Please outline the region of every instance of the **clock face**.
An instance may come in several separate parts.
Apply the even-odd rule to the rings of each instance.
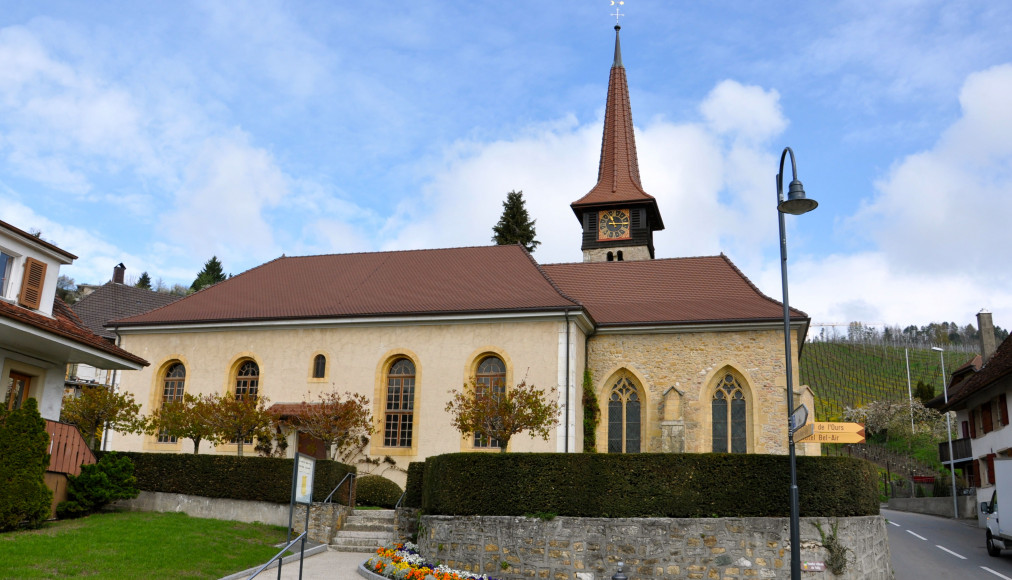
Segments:
[[[607,210],[599,212],[598,221],[598,240],[622,240],[630,238],[630,214],[629,210],[623,209],[617,210]]]

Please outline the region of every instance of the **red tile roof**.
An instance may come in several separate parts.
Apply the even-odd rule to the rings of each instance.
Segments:
[[[116,326],[237,321],[328,318],[425,314],[478,313],[522,311],[550,311],[578,307],[577,303],[561,294],[522,247],[516,245],[292,257],[281,257],[163,307],[144,314],[115,321]]]
[[[136,363],[145,366],[149,365],[147,361],[115,345],[87,329],[66,303],[57,298],[54,302],[52,318],[25,308],[0,300],[0,316],[26,324],[47,332]]]
[[[109,281],[73,305],[72,309],[90,330],[101,336],[114,339],[116,334],[104,326],[107,322],[143,313],[168,304],[178,300],[181,296],[166,294]]]
[[[742,321],[783,320],[783,304],[764,295],[723,255],[717,256],[637,261],[577,263],[544,265],[543,269],[564,292],[579,299],[599,326],[714,323]],[[807,314],[792,308],[791,319],[807,319]]]
[[[984,391],[1000,380],[1012,374],[1012,336],[1005,339],[995,352],[977,372],[971,375],[957,385],[949,389],[949,401],[947,405],[943,403],[938,406],[938,396],[927,405],[937,408],[942,411],[961,409],[972,395]]]

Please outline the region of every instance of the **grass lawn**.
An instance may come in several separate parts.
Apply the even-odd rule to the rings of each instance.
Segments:
[[[273,545],[285,542],[286,529],[282,527],[189,517],[180,513],[125,512],[97,514],[81,519],[49,523],[40,529],[0,534],[0,578],[61,578],[86,576],[111,579],[156,578],[217,578],[264,563],[278,551]]]

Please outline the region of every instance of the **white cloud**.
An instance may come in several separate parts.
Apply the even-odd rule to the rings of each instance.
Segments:
[[[700,110],[707,122],[717,134],[733,134],[735,138],[760,143],[783,132],[787,125],[787,121],[782,114],[779,103],[779,93],[775,90],[765,91],[762,87],[741,84],[733,80],[724,80],[714,88],[700,106]]]

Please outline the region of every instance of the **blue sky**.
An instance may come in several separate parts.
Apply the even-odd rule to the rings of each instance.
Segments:
[[[396,0],[382,3],[288,2],[33,2],[0,2],[0,219],[42,235],[81,258],[63,271],[78,282],[103,283],[121,261],[132,278],[145,271],[169,284],[189,282],[213,253],[235,274],[278,256],[487,244],[507,191],[523,189],[542,244],[534,254],[543,263],[581,260],[579,226],[569,206],[595,183],[605,95],[614,44],[610,0],[419,3]],[[622,37],[644,187],[658,199],[667,229],[654,237],[658,258],[726,253],[767,294],[780,298],[774,178],[783,146],[795,149],[800,178],[820,208],[801,217],[788,216],[791,301],[818,322],[967,323],[984,307],[1003,328],[1012,326],[1012,262],[1006,242],[1012,199],[1012,4],[1002,1],[766,2],[626,0]]]

